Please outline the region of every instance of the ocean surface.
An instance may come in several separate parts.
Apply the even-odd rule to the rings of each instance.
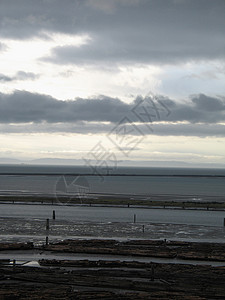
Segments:
[[[50,204],[41,205],[35,204],[5,204],[0,204],[0,225],[1,229],[0,236],[0,241],[23,241],[25,242],[30,241],[40,245],[44,243],[47,233],[51,241],[58,241],[66,239],[83,238],[103,238],[126,239],[160,239],[216,242],[223,243],[225,238],[224,215],[224,211],[202,210],[164,209],[155,209],[132,207],[121,207],[77,206],[73,206]],[[46,232],[46,219],[50,218],[50,229]],[[52,215],[54,209],[55,211],[56,219],[52,221]],[[137,218],[134,224],[134,214]]]
[[[119,167],[113,171],[98,170],[97,173],[87,167],[75,166],[19,165],[0,165],[0,195],[20,195],[53,196],[78,194],[82,197],[88,194],[97,196],[105,194],[118,195],[124,195],[132,197],[138,197],[141,199],[151,199],[151,195],[161,195],[176,196],[176,200],[183,200],[184,195],[186,201],[225,201],[225,170],[221,169],[167,168],[155,168]]]
[[[32,204],[20,202],[11,203],[3,201],[5,197],[1,197],[0,212],[1,241],[31,241],[41,245],[45,240],[46,230],[45,226],[46,218],[52,218],[53,210],[56,214],[56,220],[51,220],[51,228],[49,232],[51,241],[56,241],[68,238],[100,237],[115,238],[160,239],[223,242],[225,237],[224,216],[224,211],[204,210],[169,209],[155,209],[132,207],[111,207],[72,205],[68,201],[67,205],[59,205],[61,201],[44,204],[38,203]],[[101,197],[108,193],[114,197],[129,197],[131,205],[133,199],[156,199],[183,201],[225,201],[225,170],[221,169],[146,168],[118,168],[113,172],[102,171],[96,174],[89,167],[13,165],[0,165],[0,196],[20,195],[20,200],[27,196],[39,197],[50,196],[56,200],[63,195],[71,197]],[[146,229],[143,234],[143,225]],[[136,220],[134,224],[134,215]]]

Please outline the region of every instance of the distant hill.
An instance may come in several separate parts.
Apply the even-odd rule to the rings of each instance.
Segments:
[[[19,160],[18,159],[8,158],[0,158],[0,164],[20,164],[23,162]]]
[[[225,170],[225,164],[211,163],[199,163],[197,164],[189,163],[181,161],[155,161],[151,160],[139,161],[126,160],[122,160],[117,162],[118,167],[122,166],[129,167],[127,166],[136,167],[162,167],[167,168],[165,167],[172,168],[170,167],[179,168],[224,168]],[[41,165],[85,165],[85,162],[81,159],[73,159],[51,158],[45,158],[30,160],[22,160],[10,158],[0,158],[0,164],[18,164]]]
[[[29,161],[29,164],[40,164],[57,165],[83,165],[84,163],[84,161],[80,159],[70,159],[52,158],[40,158],[42,159],[37,159]]]

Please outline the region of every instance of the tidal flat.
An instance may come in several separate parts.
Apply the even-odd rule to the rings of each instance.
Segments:
[[[0,299],[123,299],[224,299],[225,288],[224,284],[225,274],[225,266],[215,266],[198,263],[202,261],[225,261],[224,252],[224,244],[182,242],[162,240],[133,240],[121,241],[109,239],[92,239],[88,240],[67,240],[35,248],[40,254],[44,252],[70,254],[70,259],[65,259],[61,256],[56,259],[42,258],[38,259],[38,265],[34,266],[28,262],[23,263],[15,260],[0,260]],[[30,243],[0,243],[0,252],[9,250],[9,256],[14,251],[31,251],[34,246]],[[151,261],[155,257],[173,259],[177,257],[187,261],[185,263],[162,263]],[[76,259],[76,253],[87,253],[90,257],[86,259]],[[91,255],[101,254],[103,259],[97,259]],[[111,254],[111,259],[104,259],[104,254]],[[140,262],[139,257],[147,259]],[[189,262],[194,259],[195,263]],[[119,255],[121,259],[117,260]]]

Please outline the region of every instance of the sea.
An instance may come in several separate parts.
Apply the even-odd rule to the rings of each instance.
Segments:
[[[37,197],[42,196],[58,197],[61,195],[79,195],[81,198],[89,196],[96,197],[107,195],[117,195],[128,197],[135,199],[149,200],[154,196],[159,198],[179,201],[216,201],[220,202],[225,201],[225,169],[199,168],[167,168],[145,167],[119,167],[115,170],[95,170],[85,166],[64,166],[42,165],[28,165],[24,164],[18,165],[0,165],[0,196],[8,195],[35,196]]]
[[[143,200],[184,201],[198,201],[225,202],[225,169],[166,168],[120,167],[113,171],[101,170],[97,172],[85,166],[70,166],[20,165],[0,165],[0,224],[1,230],[0,241],[31,241],[41,245],[45,242],[46,228],[46,219],[51,219],[51,228],[50,237],[51,241],[57,241],[68,238],[104,238],[161,239],[199,241],[224,242],[225,234],[224,220],[225,216],[223,211],[211,209],[191,209],[159,207],[150,208],[143,206],[132,205],[132,200],[139,199]],[[113,199],[124,197],[129,200],[130,205],[112,205],[108,206],[91,204],[91,199],[100,197]],[[34,203],[25,201],[25,197],[40,197]],[[69,200],[75,197],[80,197],[80,202],[75,205]],[[19,196],[19,200],[7,201],[11,195]],[[51,197],[53,201],[43,201],[44,196]],[[82,202],[86,196],[90,201],[87,205]],[[60,201],[62,196],[66,196],[69,202]],[[52,220],[54,210],[56,215],[56,220]]]

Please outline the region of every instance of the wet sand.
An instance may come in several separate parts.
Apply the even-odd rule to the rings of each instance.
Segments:
[[[71,256],[70,259],[43,259],[39,260],[41,267],[32,267],[32,265],[7,264],[6,260],[0,262],[0,299],[116,299],[224,299],[225,289],[224,283],[225,277],[225,267],[218,267],[198,264],[199,259],[224,261],[224,244],[215,244],[178,242],[161,240],[135,240],[127,241],[103,240],[68,240],[39,248],[38,251],[50,251],[54,253],[64,252],[62,254],[89,253],[90,259],[81,260]],[[151,256],[160,257],[181,257],[186,260],[195,259],[196,264],[189,264],[157,263],[151,261]],[[32,244],[23,244],[0,244],[0,249],[14,249],[9,251],[19,251],[15,249],[24,251],[31,251]],[[97,253],[105,253],[111,253],[111,259],[105,260],[97,260],[91,256]],[[148,257],[149,261],[138,261],[138,257]],[[134,260],[125,260],[127,256],[133,254]],[[122,255],[124,259],[118,260],[118,254]]]
[[[224,213],[220,211],[195,211],[159,209],[108,207],[97,207],[41,205],[31,205],[3,204],[2,209],[0,242],[0,299],[129,299],[224,299],[225,289],[225,265],[224,246],[225,228],[223,224]],[[56,209],[56,220],[52,219],[52,210]],[[46,218],[49,218],[49,229],[46,229]],[[47,236],[49,245],[45,244]],[[154,222],[145,221],[151,218]],[[208,241],[212,243],[202,243]]]

